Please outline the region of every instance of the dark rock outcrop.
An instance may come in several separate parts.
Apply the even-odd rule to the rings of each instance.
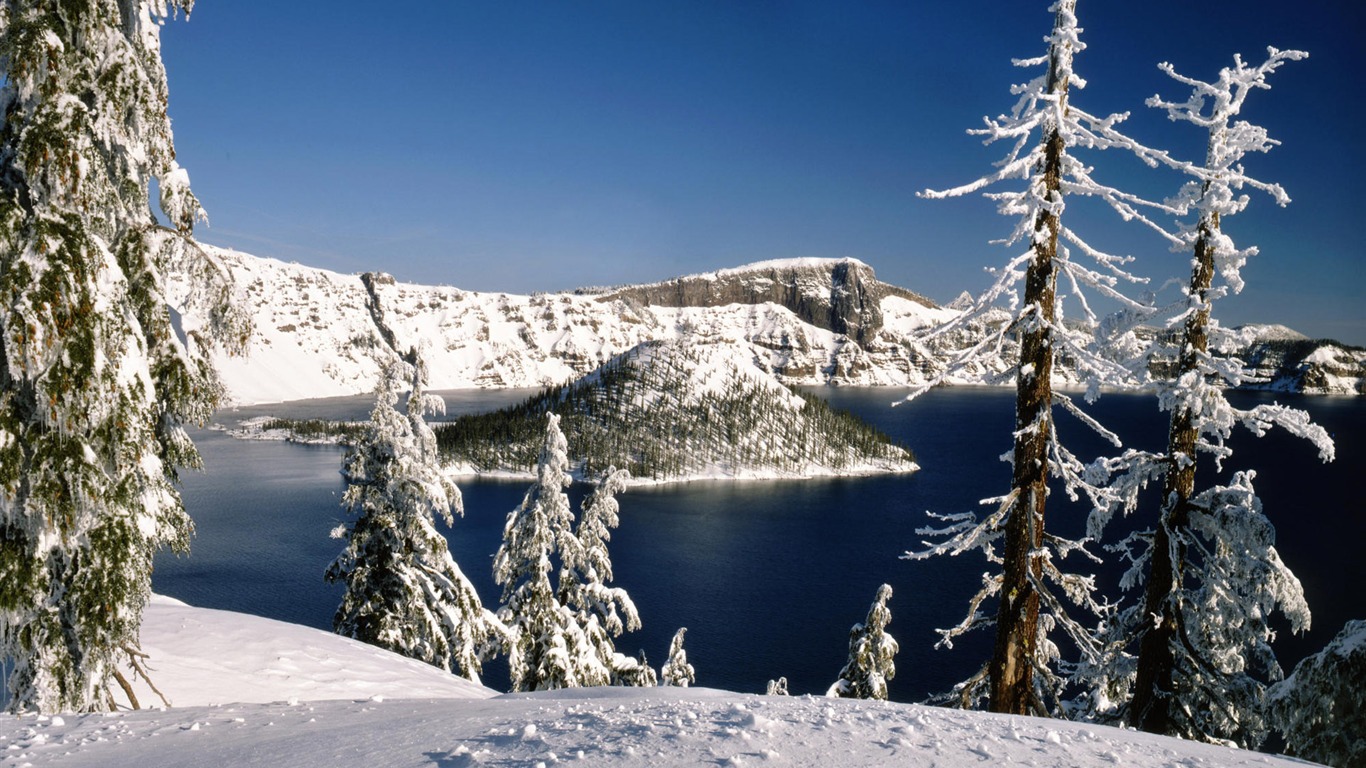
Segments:
[[[655,284],[624,287],[599,296],[598,301],[626,300],[646,305],[670,307],[713,307],[770,302],[786,307],[805,322],[849,337],[862,344],[875,338],[882,327],[881,299],[892,294],[931,307],[936,306],[931,300],[910,291],[877,280],[871,267],[853,259],[803,259],[763,263],[706,274],[683,277]]]

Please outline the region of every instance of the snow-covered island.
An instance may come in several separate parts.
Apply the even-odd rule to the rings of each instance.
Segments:
[[[973,767],[993,763],[1080,768],[1123,766],[1139,768],[1180,765],[1290,767],[1303,761],[1084,723],[948,710],[918,705],[807,696],[766,696],[698,688],[603,688],[502,695],[422,663],[325,632],[243,614],[196,608],[159,596],[145,611],[142,646],[159,688],[173,706],[105,714],[23,715],[0,719],[3,765],[36,768],[287,765],[292,768],[575,765],[637,767],[720,765]],[[144,704],[161,704],[156,694],[143,685],[136,691]]]
[[[564,420],[571,461],[582,478],[594,477],[611,466],[629,471],[633,482],[655,483],[706,478],[780,478],[908,472],[918,469],[910,452],[855,416],[833,410],[819,398],[794,392],[751,364],[747,349],[732,341],[689,344],[672,341],[643,343],[568,385],[552,388],[518,406],[492,413],[466,416],[435,428],[444,459],[466,473],[532,476],[546,412],[555,412]]]

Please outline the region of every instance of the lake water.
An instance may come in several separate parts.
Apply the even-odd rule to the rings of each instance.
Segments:
[[[767,680],[786,675],[793,693],[821,693],[834,680],[846,658],[849,626],[862,620],[879,584],[893,586],[891,631],[901,644],[891,698],[909,701],[943,690],[975,671],[989,651],[990,637],[965,638],[951,650],[934,650],[934,628],[957,624],[987,565],[975,554],[916,563],[898,559],[921,540],[913,531],[927,522],[924,511],[953,512],[977,508],[977,500],[1002,493],[1010,477],[1000,455],[1008,450],[1014,394],[1006,390],[962,388],[935,391],[896,409],[897,389],[820,389],[836,405],[856,412],[912,447],[924,469],[913,475],[800,481],[698,482],[629,490],[620,497],[622,521],[610,544],[617,585],[629,590],[639,609],[645,628],[617,640],[620,652],[643,650],[658,667],[677,627],[689,627],[686,646],[700,685],[761,693]],[[195,435],[208,469],[185,474],[184,501],[198,528],[191,555],[158,557],[153,588],[194,605],[241,611],[328,629],[342,589],[324,583],[321,575],[342,546],[327,534],[341,520],[340,448],[235,440],[220,432],[203,430]],[[1359,585],[1366,582],[1366,560],[1359,551],[1366,534],[1360,473],[1366,453],[1366,399],[1281,396],[1281,400],[1309,410],[1338,440],[1338,460],[1323,466],[1307,443],[1279,434],[1234,439],[1236,468],[1256,468],[1258,490],[1279,534],[1278,549],[1302,580],[1314,614],[1313,631],[1300,638],[1283,631],[1276,648],[1285,666],[1322,647],[1351,618],[1366,618]],[[497,602],[490,566],[507,513],[521,501],[526,482],[464,481],[465,514],[448,533],[453,555],[489,606]],[[1166,424],[1148,396],[1107,395],[1091,410],[1135,447],[1157,448],[1164,440]],[[223,412],[225,422],[270,412],[310,417],[364,418],[369,398],[341,398]],[[446,394],[451,414],[494,408],[527,396],[522,392],[464,391]],[[1077,529],[1085,512],[1061,504],[1050,501],[1050,527]],[[494,664],[484,678],[493,687],[506,686],[505,670]],[[1103,447],[1087,436],[1073,443],[1082,454]],[[1239,393],[1242,405],[1271,397]],[[1060,429],[1077,434],[1075,427],[1060,419]],[[576,508],[584,488],[570,492]]]

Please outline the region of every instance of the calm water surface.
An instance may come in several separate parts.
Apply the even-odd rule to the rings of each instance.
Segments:
[[[901,645],[891,697],[916,701],[975,672],[989,650],[989,637],[965,638],[951,650],[934,650],[934,628],[957,624],[987,565],[973,554],[924,562],[907,562],[898,556],[917,545],[926,510],[949,512],[977,509],[977,500],[1004,492],[1010,474],[999,458],[1009,447],[1013,400],[1009,391],[965,388],[935,391],[896,409],[897,389],[819,389],[833,404],[854,411],[915,450],[923,471],[905,476],[799,481],[699,482],[630,490],[621,496],[621,526],[612,535],[616,584],[629,590],[640,611],[645,628],[618,640],[618,649],[631,654],[642,648],[654,664],[662,663],[675,628],[689,627],[686,646],[701,685],[761,693],[767,680],[786,675],[794,693],[824,692],[846,659],[848,626],[862,620],[879,583],[894,587],[892,632]],[[185,476],[184,497],[198,530],[190,556],[160,556],[153,588],[199,606],[236,610],[328,629],[342,589],[323,583],[322,574],[342,545],[327,535],[341,520],[340,448],[233,440],[219,431],[196,434],[208,470]],[[1360,473],[1366,453],[1366,402],[1355,398],[1280,397],[1310,411],[1338,440],[1338,461],[1321,465],[1309,445],[1281,434],[1235,439],[1235,468],[1256,468],[1257,488],[1278,531],[1281,555],[1301,578],[1315,615],[1313,631],[1302,638],[1283,633],[1276,646],[1285,666],[1322,647],[1348,619],[1366,617],[1366,603],[1355,586],[1366,581],[1366,560],[1357,553],[1366,531]],[[489,606],[499,598],[490,570],[506,516],[527,490],[524,482],[463,481],[466,514],[448,533],[453,555]],[[1157,448],[1165,437],[1165,422],[1148,397],[1107,395],[1091,410],[1135,447]],[[369,398],[341,398],[220,413],[221,422],[274,412],[309,417],[365,418]],[[460,391],[446,394],[450,414],[486,410],[522,399],[528,392]],[[1086,510],[1066,508],[1055,493],[1049,525],[1078,530]],[[1082,454],[1104,448],[1060,417],[1060,428]],[[494,687],[506,686],[505,673],[493,666],[485,678]],[[1243,405],[1272,398],[1239,394]],[[576,506],[584,489],[575,487],[570,494]]]

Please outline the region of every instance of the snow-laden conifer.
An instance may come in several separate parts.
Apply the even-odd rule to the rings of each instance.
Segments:
[[[120,659],[139,671],[139,624],[150,593],[151,558],[160,547],[187,548],[192,526],[176,491],[177,468],[199,466],[198,454],[181,426],[208,418],[222,393],[206,354],[214,342],[240,349],[247,326],[230,307],[230,281],[225,270],[191,240],[192,225],[204,215],[184,171],[175,162],[159,36],[164,19],[191,8],[193,0],[6,0],[0,3],[0,586],[0,664],[12,664],[8,680],[11,710],[98,710],[110,708]],[[182,298],[203,321],[173,329],[166,293],[172,274],[186,287]],[[148,190],[155,179],[168,228],[157,224]],[[132,687],[120,685],[134,707]]]
[[[567,539],[560,553],[562,564],[559,579],[559,602],[571,611],[587,642],[594,648],[599,660],[608,670],[612,684],[636,685],[644,683],[653,684],[653,671],[639,660],[616,652],[613,639],[624,632],[638,630],[641,625],[637,609],[624,588],[607,586],[614,579],[608,549],[610,530],[619,524],[619,505],[615,496],[623,490],[630,473],[609,467],[592,493],[584,500],[574,536]]]
[[[446,539],[435,528],[436,517],[449,526],[454,522],[452,513],[463,514],[462,494],[442,469],[432,431],[423,414],[444,411],[443,399],[425,392],[425,368],[415,351],[406,357],[417,364],[389,358],[379,379],[370,422],[344,460],[342,472],[347,488],[341,505],[355,518],[349,526],[339,526],[332,535],[346,539],[346,547],[325,573],[327,581],[345,583],[346,591],[332,621],[335,632],[411,657],[478,681],[482,662],[500,643],[504,630],[495,616],[484,608],[474,588],[451,557]],[[402,377],[411,380],[405,415],[396,409]]]
[[[1156,366],[1171,373],[1158,383],[1159,403],[1171,415],[1167,450],[1159,455],[1136,451],[1098,462],[1093,469],[1108,487],[1109,497],[1092,517],[1092,531],[1098,531],[1112,513],[1133,511],[1142,487],[1161,478],[1161,508],[1155,529],[1129,537],[1117,547],[1132,564],[1123,586],[1144,588],[1141,600],[1106,624],[1107,651],[1098,665],[1082,664],[1078,676],[1090,689],[1087,704],[1093,715],[1115,717],[1143,730],[1255,747],[1267,732],[1261,712],[1266,683],[1282,676],[1270,644],[1275,634],[1268,621],[1273,611],[1283,612],[1295,632],[1308,628],[1310,616],[1299,582],[1281,560],[1274,547],[1274,530],[1253,490],[1254,472],[1236,472],[1229,483],[1199,490],[1195,479],[1199,459],[1212,457],[1220,467],[1232,456],[1226,440],[1239,424],[1259,435],[1275,425],[1312,441],[1325,461],[1333,458],[1332,440],[1302,411],[1273,404],[1238,410],[1224,397],[1224,388],[1240,385],[1245,377],[1242,362],[1228,353],[1241,341],[1212,317],[1212,302],[1243,287],[1241,269],[1256,248],[1238,248],[1220,227],[1224,219],[1245,209],[1250,199],[1243,188],[1262,190],[1282,206],[1290,201],[1283,188],[1249,177],[1240,162],[1248,152],[1267,152],[1275,143],[1263,128],[1235,119],[1251,91],[1269,88],[1267,77],[1286,62],[1307,56],[1303,52],[1270,50],[1265,63],[1249,67],[1239,56],[1212,84],[1179,75],[1169,63],[1160,68],[1193,91],[1184,103],[1151,98],[1149,105],[1166,111],[1172,120],[1192,123],[1209,134],[1204,163],[1172,163],[1192,177],[1170,206],[1195,213],[1195,223],[1180,230],[1180,249],[1193,253],[1191,276],[1163,342],[1155,346]]]
[[[560,553],[577,547],[571,528],[573,516],[565,490],[570,484],[566,440],[559,428],[559,417],[549,413],[533,485],[528,489],[521,504],[508,514],[502,544],[494,557],[494,580],[504,588],[498,615],[509,630],[509,663],[513,691],[542,690],[608,684],[611,674],[571,610],[561,603],[552,582],[553,560]]]
[[[1016,408],[1011,487],[1006,495],[983,501],[995,509],[980,520],[973,513],[933,515],[948,525],[918,531],[939,540],[907,555],[914,558],[981,550],[1000,571],[986,575],[961,624],[941,631],[943,646],[973,628],[994,625],[996,640],[991,658],[981,671],[959,686],[954,700],[965,707],[986,698],[993,711],[1040,714],[1059,711],[1062,681],[1055,668],[1060,654],[1049,633],[1061,628],[1085,658],[1099,653],[1087,626],[1067,613],[1069,601],[1086,612],[1103,613],[1090,576],[1065,572],[1059,562],[1068,553],[1088,554],[1080,541],[1067,541],[1047,532],[1044,513],[1050,475],[1060,480],[1071,499],[1105,494],[1084,473],[1084,465],[1058,441],[1053,418],[1053,407],[1060,406],[1118,446],[1118,438],[1081,411],[1080,407],[1053,387],[1054,368],[1066,364],[1094,398],[1102,385],[1127,386],[1143,379],[1141,367],[1124,358],[1142,351],[1133,341],[1132,327],[1154,311],[1148,304],[1131,299],[1121,287],[1141,281],[1125,270],[1129,258],[1106,253],[1092,246],[1064,221],[1068,197],[1081,196],[1102,200],[1125,220],[1139,221],[1170,241],[1177,240],[1149,216],[1173,209],[1096,181],[1078,151],[1114,149],[1135,155],[1151,166],[1169,161],[1165,154],[1133,142],[1116,128],[1128,115],[1093,116],[1073,103],[1072,92],[1085,84],[1073,69],[1073,56],[1083,50],[1074,0],[1059,0],[1050,7],[1056,18],[1046,56],[1014,62],[1021,67],[1046,67],[1039,77],[1014,89],[1019,99],[1011,113],[991,120],[975,132],[990,142],[1005,141],[1012,147],[993,172],[963,187],[923,195],[933,198],[962,196],[1011,180],[1023,181],[1023,189],[985,193],[1017,225],[1001,243],[1010,248],[1023,241],[1029,246],[994,272],[994,282],[960,317],[929,332],[924,340],[974,339],[929,386],[998,356],[1015,357]],[[1103,321],[1089,304],[1088,293],[1119,305],[1122,311]]]
[[[1269,696],[1269,716],[1273,725],[1284,737],[1288,753],[1328,765],[1341,767],[1366,765],[1366,669],[1366,620],[1348,621],[1342,631],[1321,651],[1301,661],[1290,676],[1272,686]]]
[[[694,668],[687,660],[687,655],[683,645],[687,627],[679,629],[672,638],[667,660],[661,670],[660,676],[661,684],[665,686],[687,687],[696,681]]]
[[[831,686],[826,695],[832,697],[887,700],[888,695],[887,682],[895,676],[894,656],[899,650],[898,642],[885,630],[892,618],[887,603],[892,594],[891,586],[882,584],[864,622],[853,625],[850,631],[849,657],[836,682]]]

